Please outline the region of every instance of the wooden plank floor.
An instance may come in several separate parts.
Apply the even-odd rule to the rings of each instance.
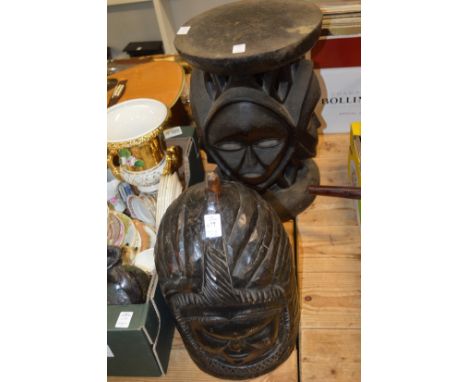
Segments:
[[[360,382],[360,228],[357,223],[353,201],[349,200],[319,196],[310,207],[297,217],[298,270],[301,298],[301,322],[299,351],[300,363],[299,368],[301,381],[338,382]],[[317,156],[316,160],[321,174],[321,184],[334,185],[344,185],[349,184],[347,173],[347,159],[349,136],[345,134],[320,136]]]
[[[161,381],[193,382],[207,382],[220,381],[220,379],[209,375],[200,370],[191,359],[185,348],[178,332],[176,331],[171,351],[167,374],[165,376],[156,378],[150,377],[108,377],[108,382],[122,382],[126,381],[137,382],[157,382]],[[268,374],[246,381],[259,382],[298,382],[297,361],[297,350],[295,350],[287,360],[275,370]]]
[[[289,359],[272,372],[250,381],[293,382],[303,381],[336,382],[358,382],[360,378],[360,229],[357,223],[353,202],[349,200],[321,197],[317,197],[313,204],[297,218],[298,262],[298,274],[301,298],[301,322],[299,346],[291,355]],[[347,166],[348,134],[343,134],[320,136],[316,161],[320,169],[322,184],[337,185],[348,185]],[[170,359],[167,376],[157,378],[148,378],[108,377],[108,382],[121,382],[125,381],[140,382],[172,381],[177,382],[212,381],[219,380],[199,370],[190,358],[182,343],[180,336],[176,333]],[[293,223],[287,221],[284,225],[293,243]]]

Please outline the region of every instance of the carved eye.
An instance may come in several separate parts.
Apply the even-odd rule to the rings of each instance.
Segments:
[[[240,150],[244,147],[241,143],[233,141],[228,141],[230,142],[224,142],[220,144],[216,145],[218,149],[226,151],[236,151]]]
[[[281,142],[281,140],[273,138],[269,139],[265,139],[257,142],[255,145],[260,148],[266,148],[264,149],[272,148],[278,146]]]
[[[269,340],[271,335],[274,330],[273,326],[275,322],[274,321],[270,321],[269,323],[255,332],[250,336],[250,341],[248,342],[254,343],[257,341],[262,341]]]

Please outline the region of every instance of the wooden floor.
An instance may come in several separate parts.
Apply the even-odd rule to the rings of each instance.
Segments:
[[[251,381],[263,381],[294,382],[298,381],[339,382],[360,382],[360,231],[352,201],[337,198],[317,197],[313,204],[297,218],[298,264],[298,271],[301,299],[301,322],[299,348],[295,350],[288,360],[272,372]],[[320,135],[316,161],[320,169],[322,185],[344,185],[349,184],[347,173],[347,152],[350,138],[347,134]],[[213,381],[219,380],[199,370],[190,358],[177,332],[170,358],[167,376],[157,378],[147,378],[109,377],[108,382],[129,381],[137,382],[175,381],[180,382]],[[292,238],[293,232],[293,222],[286,222],[285,227]]]
[[[299,357],[299,377],[301,381],[313,381],[326,382],[331,381],[350,382],[360,381],[360,228],[357,223],[355,208],[351,200],[319,196],[309,208],[297,217],[298,263],[298,270],[301,298],[301,323]],[[349,135],[345,134],[321,135],[316,159],[321,175],[321,185],[342,185],[349,184],[347,172],[347,156],[349,144]]]

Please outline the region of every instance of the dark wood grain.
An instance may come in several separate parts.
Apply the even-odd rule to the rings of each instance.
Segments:
[[[361,199],[361,187],[334,186],[330,186],[312,185],[307,188],[309,192],[314,195],[320,195],[325,196],[338,197],[350,199]]]

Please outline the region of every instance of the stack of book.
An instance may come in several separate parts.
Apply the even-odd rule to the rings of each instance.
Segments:
[[[322,31],[322,35],[326,36],[333,35],[351,35],[360,34],[361,30],[361,7],[360,0],[320,0],[314,2],[319,6],[323,13]]]

